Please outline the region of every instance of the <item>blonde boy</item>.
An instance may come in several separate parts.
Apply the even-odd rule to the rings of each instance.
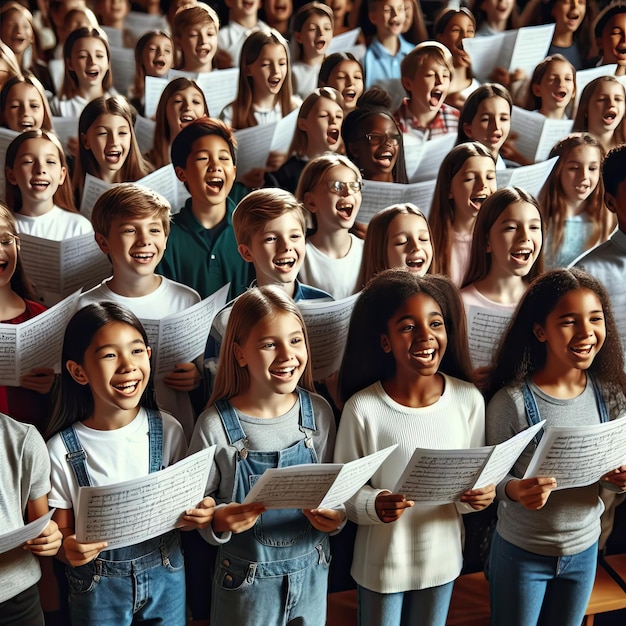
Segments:
[[[122,183],[106,191],[97,201],[93,208],[92,219],[96,241],[103,252],[108,255],[113,267],[112,276],[81,296],[80,305],[85,306],[93,302],[111,301],[121,304],[130,310],[140,319],[159,319],[186,309],[200,301],[198,293],[186,286],[154,273],[164,253],[170,228],[170,206],[167,200],[152,190],[132,183]],[[189,395],[201,383],[201,375],[195,363],[178,363],[172,372],[156,383],[157,397],[161,406],[177,418],[182,424],[188,440],[192,434],[195,416]]]
[[[444,134],[457,132],[459,116],[459,110],[443,103],[448,94],[453,73],[453,65],[452,56],[445,46],[433,41],[418,44],[403,60],[401,64],[402,85],[407,93],[395,116],[403,133],[415,136],[422,142]]]

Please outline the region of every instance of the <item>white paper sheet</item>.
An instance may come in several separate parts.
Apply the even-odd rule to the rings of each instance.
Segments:
[[[33,318],[19,324],[0,323],[0,385],[7,386],[19,386],[19,378],[36,367],[48,367],[60,372],[63,337],[67,323],[76,310],[80,292],[76,292],[61,302]]]
[[[111,265],[107,257],[100,249],[95,241],[93,233],[88,233],[60,241],[51,240],[24,234],[20,235],[21,248],[20,255],[27,273],[33,284],[38,295],[48,307],[55,304],[78,289],[92,287],[111,275]]]
[[[421,148],[418,162],[415,171],[411,174],[407,173],[410,183],[424,182],[434,180],[437,178],[440,166],[446,156],[454,146],[456,141],[456,133],[447,133],[423,143]],[[411,149],[410,140],[407,140],[407,151]]]
[[[515,186],[523,189],[536,198],[541,190],[544,184],[558,160],[558,156],[553,158],[530,165],[505,169],[503,170],[496,170],[496,177],[498,189],[509,186]]]
[[[372,218],[383,209],[394,204],[409,202],[415,204],[428,218],[437,181],[433,179],[425,182],[406,184],[382,182],[367,180],[363,181],[362,196],[362,201],[357,220],[358,222],[368,224]]]
[[[25,542],[38,537],[46,527],[56,509],[54,509],[39,518],[28,524],[0,535],[0,554],[3,554],[20,546],[22,546]]]
[[[276,123],[270,123],[256,126],[235,131],[234,135],[237,141],[237,177],[239,178],[254,168],[265,168],[266,163],[271,149],[276,128]]]
[[[470,306],[467,312],[468,340],[471,360],[473,368],[485,367],[491,364],[497,345],[511,318],[512,313],[474,306]]]
[[[246,497],[244,503],[260,502],[268,509],[333,509],[344,503],[358,491],[372,476],[397,446],[397,444],[372,454],[345,464],[306,464],[265,470]]]
[[[198,85],[204,94],[208,107],[210,116],[217,118],[224,107],[235,100],[237,94],[239,77],[239,68],[227,68],[229,69],[215,70],[209,72],[198,74],[196,81]]]
[[[470,489],[481,488],[498,483],[504,478],[520,455],[544,423],[542,422],[519,433],[507,441],[497,445],[478,448],[444,450],[416,449],[406,468],[393,491],[404,494],[406,498],[422,504],[435,505],[458,501],[463,493]]]
[[[515,145],[519,152],[533,162],[537,162],[546,160],[552,147],[560,140],[572,131],[573,121],[566,119],[559,120],[547,118],[538,112],[530,111],[514,106],[511,118],[511,132],[516,134]]]
[[[296,303],[304,318],[307,330],[312,358],[313,376],[315,380],[322,380],[339,370],[347,338],[351,313],[359,294],[355,294],[344,299],[328,302],[317,302],[313,300],[303,300]]]
[[[146,76],[144,84],[144,116],[151,119],[155,116],[159,101],[162,94],[170,79],[156,77]]]
[[[551,427],[547,428],[523,478],[542,476],[554,477],[557,482],[556,490],[577,487],[581,487],[595,483],[606,473],[626,463],[626,421],[623,417],[607,423],[589,426],[569,427]]]
[[[107,486],[80,488],[75,527],[78,541],[84,543],[107,541],[109,549],[127,546],[161,535],[181,525],[181,517],[187,509],[194,508],[203,499],[215,450],[213,446],[196,453],[161,471],[149,474],[144,477]]]
[[[148,336],[149,343],[152,350],[153,369],[156,378],[160,379],[174,370],[176,363],[188,363],[193,361],[204,352],[212,323],[215,316],[226,304],[230,284],[227,284],[215,293],[196,304],[182,311],[158,320],[141,320]]]
[[[487,82],[493,71],[497,67],[503,67],[511,72],[520,69],[529,77],[538,63],[544,59],[547,54],[554,33],[554,24],[526,27],[516,30],[510,30],[485,37],[477,37],[462,40],[464,48],[471,58],[473,73],[480,82]]]
[[[70,117],[52,117],[52,125],[55,133],[61,142],[63,149],[66,154],[71,154],[68,145],[68,139],[73,138],[78,139],[78,118],[69,116]]]
[[[140,150],[142,154],[148,153],[153,147],[156,122],[143,116],[137,116],[134,128],[137,141]]]
[[[340,34],[334,35],[329,44],[326,54],[329,55],[338,52],[343,52],[351,48],[357,44],[358,37],[360,33],[360,28],[356,28]]]

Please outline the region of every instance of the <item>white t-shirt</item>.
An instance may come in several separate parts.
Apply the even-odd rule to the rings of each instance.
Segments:
[[[300,61],[292,63],[292,75],[293,93],[298,96],[303,100],[314,91],[317,86],[319,75],[320,65],[310,65]]]
[[[79,213],[75,213],[64,210],[54,204],[53,209],[42,215],[34,217],[28,216],[18,213],[14,213],[18,234],[27,234],[38,237],[56,241],[61,241],[85,234],[93,233],[93,229],[89,220]]]
[[[86,463],[93,486],[103,486],[146,476],[149,472],[148,416],[145,409],[140,409],[134,420],[122,428],[106,431],[92,429],[79,422],[75,423],[74,427],[81,445],[86,454]],[[66,458],[67,450],[59,434],[55,434],[47,443],[51,464],[51,479],[52,487],[49,497],[50,508],[73,509],[77,513],[79,488],[72,467]],[[161,412],[163,420],[163,447],[162,466],[166,467],[175,463],[186,455],[186,443],[181,425],[169,414]]]
[[[299,273],[299,278],[301,282],[323,290],[330,294],[336,299],[342,299],[355,293],[358,288],[357,284],[363,252],[364,242],[350,233],[351,245],[348,254],[342,258],[337,259],[331,258],[319,250],[310,242],[306,242],[306,254]]]
[[[83,294],[79,302],[79,308],[94,302],[115,302],[127,308],[141,320],[157,320],[182,311],[192,306],[200,301],[200,296],[196,291],[187,286],[162,276],[161,285],[151,293],[144,296],[134,297],[126,297],[113,292],[108,285],[110,278]],[[177,391],[167,386],[162,380],[155,379],[155,387],[159,406],[175,416],[183,427],[187,441],[191,438],[195,422],[195,413],[188,393],[183,391]]]
[[[253,31],[260,29],[268,29],[267,25],[263,21],[258,20],[256,25],[252,28],[248,28],[234,21],[229,22],[228,24],[220,28],[218,34],[218,46],[219,50],[228,52],[232,59],[233,67],[238,67],[242,47],[245,40]]]

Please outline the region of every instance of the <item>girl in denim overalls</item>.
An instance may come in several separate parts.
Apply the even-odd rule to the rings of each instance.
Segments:
[[[72,625],[122,626],[140,622],[170,626],[185,626],[185,579],[178,531],[171,531],[152,539],[118,549],[106,550],[106,543],[79,543],[74,532],[79,486],[102,486],[140,477],[174,463],[185,455],[185,440],[181,425],[172,417],[157,410],[150,375],[150,350],[145,332],[137,318],[116,303],[90,304],[75,314],[66,328],[63,348],[60,398],[50,426],[52,436],[47,445],[52,460],[50,506],[58,508],[53,516],[64,536],[62,558],[67,564],[66,573],[69,584],[69,607]],[[197,508],[187,510],[181,516],[182,529],[206,527],[212,519],[214,501],[205,497]]]
[[[573,427],[597,424],[622,416],[626,408],[626,377],[620,341],[606,291],[598,281],[580,269],[547,271],[533,282],[520,303],[495,356],[488,389],[489,402],[486,415],[487,444],[498,444],[543,418],[549,426]],[[554,491],[557,486],[554,476],[523,478],[538,441],[538,437],[524,451],[508,475],[498,486],[499,503],[497,528],[492,541],[489,565],[492,626],[528,626],[545,625],[578,626],[582,622],[594,582],[603,507],[600,484],[613,492],[626,489],[626,465],[609,472],[598,484]]]
[[[295,619],[298,624],[323,626],[325,622],[329,550],[328,533],[337,531],[345,517],[343,510],[266,510],[259,504],[240,505],[257,478],[268,468],[331,461],[335,435],[334,419],[330,407],[322,398],[305,390],[312,387],[306,331],[301,314],[291,299],[278,287],[252,288],[235,300],[220,353],[220,363],[209,407],[199,418],[190,445],[191,452],[216,444],[216,456],[206,493],[214,496],[219,505],[204,538],[219,546],[211,609],[211,626],[283,625]]]

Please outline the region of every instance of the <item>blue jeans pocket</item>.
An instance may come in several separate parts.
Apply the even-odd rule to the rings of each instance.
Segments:
[[[169,552],[166,556],[165,567],[171,572],[178,572],[184,568],[184,556],[179,544]]]
[[[73,594],[87,594],[92,592],[100,579],[100,577],[95,575],[95,571],[93,562],[77,567],[66,567],[66,577],[68,581],[70,593]]]
[[[248,581],[248,572],[243,572],[238,569],[222,564],[218,564],[218,565],[215,577],[215,583],[217,587],[229,591],[244,590],[250,586],[252,581]]]

